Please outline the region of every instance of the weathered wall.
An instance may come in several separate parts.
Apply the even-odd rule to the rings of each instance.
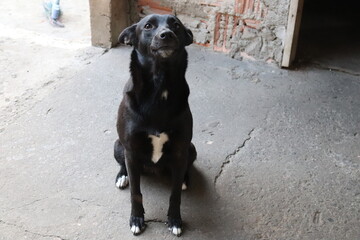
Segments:
[[[92,46],[98,46],[108,48],[117,45],[120,32],[132,22],[137,20],[135,14],[137,14],[135,2],[130,0],[89,0],[90,10],[91,34]]]
[[[193,31],[196,43],[205,46],[213,48],[214,50],[223,52],[237,59],[247,58],[257,60],[280,63],[281,62],[290,0],[178,0],[174,1],[168,0],[138,0],[139,10],[140,14],[159,13],[172,13],[177,15],[184,23],[188,27]]]

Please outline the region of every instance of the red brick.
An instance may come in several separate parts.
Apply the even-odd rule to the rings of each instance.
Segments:
[[[259,29],[261,22],[260,20],[250,19],[244,19],[244,22],[246,26],[254,29]]]
[[[138,0],[138,5],[141,9],[142,6],[149,6],[151,10],[153,13],[164,14],[170,14],[172,13],[172,9],[168,7],[162,5],[157,2],[159,1],[151,0]]]

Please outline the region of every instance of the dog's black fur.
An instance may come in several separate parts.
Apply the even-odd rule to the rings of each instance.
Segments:
[[[117,129],[119,138],[115,143],[114,154],[117,161],[120,165],[120,171],[116,179],[117,186],[121,189],[127,187],[127,176],[129,177],[131,196],[131,207],[130,228],[134,235],[141,233],[145,228],[143,203],[140,188],[140,175],[144,167],[152,167],[165,168],[171,173],[172,187],[168,212],[168,226],[174,235],[181,235],[182,222],[180,213],[181,191],[188,183],[188,173],[189,169],[196,158],[196,151],[194,146],[191,142],[192,136],[192,115],[188,104],[189,88],[185,78],[185,73],[187,66],[187,53],[184,47],[193,43],[193,34],[173,15],[149,15],[136,24],[125,29],[119,36],[119,42],[134,46],[131,56],[130,69],[131,77],[124,89],[123,97],[118,113]],[[160,155],[158,161],[152,159],[156,150]],[[160,147],[155,145],[160,142],[165,144]]]

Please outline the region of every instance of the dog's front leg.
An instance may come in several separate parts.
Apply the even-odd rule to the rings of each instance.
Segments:
[[[187,161],[187,157],[185,154],[181,154],[181,156],[179,156],[175,159],[175,164],[171,167],[172,179],[172,189],[170,198],[170,202],[168,212],[168,227],[171,232],[176,236],[180,236],[182,232],[182,221],[180,211],[181,198],[182,186],[186,170]]]
[[[140,188],[140,180],[141,168],[140,159],[130,151],[126,151],[126,164],[128,172],[130,185],[131,197],[131,206],[130,227],[131,231],[134,235],[138,235],[144,230],[146,226],[144,220],[144,211],[141,191]]]

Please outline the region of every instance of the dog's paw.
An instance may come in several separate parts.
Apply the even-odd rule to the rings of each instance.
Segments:
[[[179,237],[180,235],[181,237],[182,231],[182,220],[180,219],[173,219],[169,218],[167,223],[169,231],[171,231],[172,234]]]
[[[129,183],[128,176],[122,175],[123,176],[118,176],[116,180],[116,183],[115,184],[117,188],[121,189],[125,189],[127,187]]]
[[[133,234],[134,235],[138,235],[144,231],[146,227],[145,220],[144,222],[144,217],[139,217],[131,216],[130,219],[130,229]]]
[[[186,188],[188,188],[186,183],[184,181],[182,185],[182,190],[184,191],[188,189]]]

